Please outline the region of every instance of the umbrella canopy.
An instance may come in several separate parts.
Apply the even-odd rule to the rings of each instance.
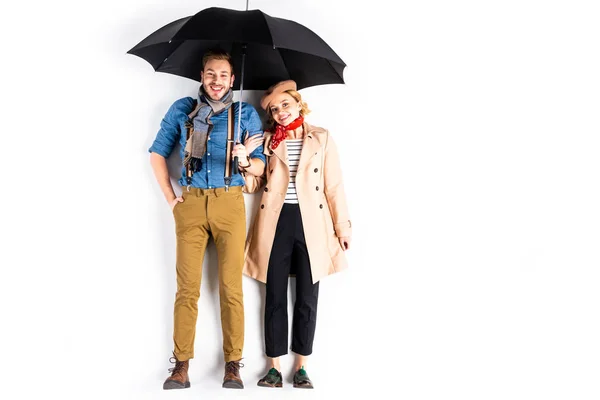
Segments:
[[[235,79],[234,90],[239,90],[241,84],[244,89],[257,90],[265,90],[276,82],[289,79],[296,81],[299,89],[317,85],[343,83],[343,71],[346,65],[327,43],[311,30],[300,24],[290,20],[272,17],[259,10],[244,11],[214,7],[203,10],[192,16],[177,20],[166,25],[151,34],[127,52],[138,56],[150,63],[155,71],[168,73],[200,81],[200,73],[202,69],[202,56],[209,49],[218,47],[228,52],[232,56],[237,75],[242,73],[243,79]]]

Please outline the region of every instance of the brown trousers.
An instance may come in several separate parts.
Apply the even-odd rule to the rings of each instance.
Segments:
[[[242,274],[246,228],[245,205],[241,187],[230,187],[228,193],[224,188],[210,189],[184,188],[183,195],[184,201],[177,204],[173,210],[175,219],[177,243],[177,290],[174,311],[174,353],[178,360],[184,361],[194,357],[195,332],[202,275],[202,265],[209,237],[212,233],[217,248],[219,289],[224,358],[226,362],[241,359],[244,341],[244,313],[242,283]]]

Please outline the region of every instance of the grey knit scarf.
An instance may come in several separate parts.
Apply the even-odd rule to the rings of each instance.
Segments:
[[[201,169],[202,163],[202,158],[206,152],[207,139],[213,125],[210,119],[213,115],[217,115],[230,107],[233,102],[233,90],[230,89],[221,99],[217,101],[213,100],[206,94],[201,84],[198,94],[198,101],[197,112],[193,119],[193,129],[190,137],[186,143],[183,162],[186,167],[189,165],[190,169],[195,172]]]

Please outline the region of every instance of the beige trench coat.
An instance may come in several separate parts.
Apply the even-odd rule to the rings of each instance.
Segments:
[[[347,268],[346,257],[337,237],[351,236],[351,223],[348,212],[337,148],[327,130],[304,123],[305,136],[296,177],[296,186],[307,248],[309,255],[313,284],[326,276]],[[264,152],[267,157],[267,164],[265,168],[266,180],[257,214],[248,235],[245,248],[245,262],[243,273],[266,284],[268,264],[280,212],[283,205],[290,177],[287,159],[287,147],[283,141],[274,151],[270,147],[272,134],[265,132]],[[247,176],[246,183],[250,192],[259,190],[264,182],[264,174],[262,178]]]

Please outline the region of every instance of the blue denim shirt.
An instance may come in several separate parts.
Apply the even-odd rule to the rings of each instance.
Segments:
[[[223,112],[210,118],[214,126],[207,141],[206,152],[202,159],[202,168],[193,174],[191,186],[203,189],[225,187],[224,176],[225,172],[228,111]],[[178,100],[172,105],[161,122],[161,126],[149,151],[156,153],[166,158],[170,156],[177,142],[181,144],[180,156],[183,161],[186,141],[186,131],[185,124],[188,119],[188,114],[192,112],[195,105],[194,98],[187,97]],[[263,134],[262,125],[259,115],[253,106],[247,103],[242,104],[241,139],[243,143],[245,131],[250,135]],[[230,186],[244,186],[244,178],[239,174],[232,174]],[[265,157],[263,153],[263,146],[261,145],[250,154],[250,158],[258,158],[265,162]],[[238,122],[239,102],[235,102],[232,106],[234,109],[236,133]],[[188,185],[185,175],[185,168],[182,163],[180,183],[183,187]]]

